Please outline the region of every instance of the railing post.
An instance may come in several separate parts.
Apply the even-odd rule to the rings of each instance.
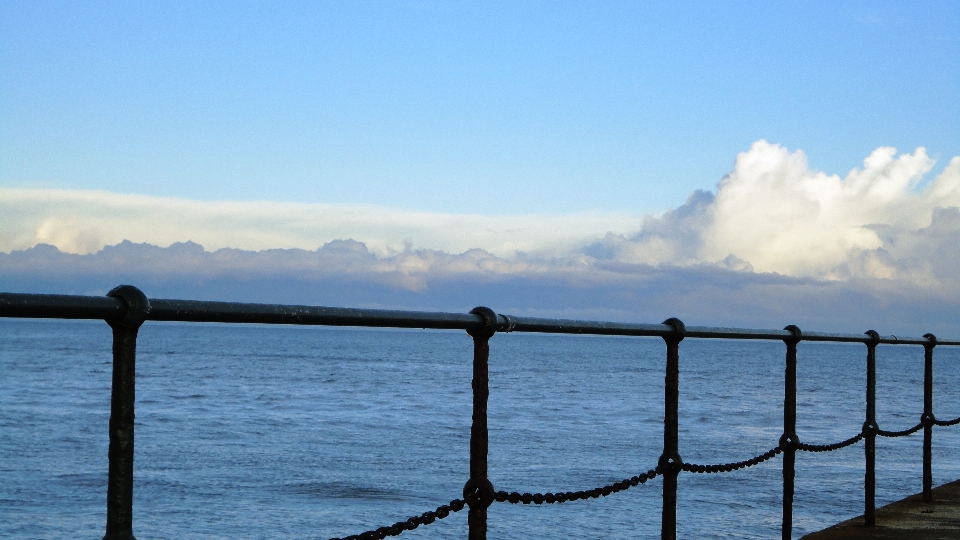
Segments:
[[[872,338],[867,344],[866,393],[866,404],[865,421],[862,428],[865,444],[864,508],[864,525],[870,527],[875,526],[875,443],[878,427],[876,421],[876,347],[880,339],[879,335],[875,330],[870,330],[865,333]]]
[[[922,336],[928,339],[928,343],[924,344],[925,357],[924,372],[924,410],[921,420],[924,427],[923,456],[923,488],[922,497],[924,502],[932,502],[932,430],[935,418],[933,411],[933,350],[937,342],[936,338],[933,334],[929,333]]]
[[[783,495],[782,540],[790,540],[792,536],[792,517],[794,493],[795,462],[796,445],[800,442],[796,432],[796,412],[797,390],[796,380],[797,374],[797,345],[801,339],[802,334],[798,326],[790,325],[784,328],[792,333],[791,337],[784,339],[787,348],[786,352],[784,394],[784,432],[779,442],[783,453]]]
[[[132,286],[122,285],[108,292],[108,296],[121,299],[127,306],[126,312],[122,318],[107,321],[113,331],[113,364],[111,406],[109,425],[107,516],[105,540],[133,540],[132,523],[134,455],[135,383],[135,363],[137,334],[149,311],[149,301],[140,290]]]
[[[682,467],[682,461],[678,450],[679,410],[679,343],[683,340],[685,333],[685,325],[678,318],[671,318],[662,323],[674,327],[674,334],[662,337],[666,343],[666,358],[664,404],[664,427],[663,452],[658,463],[663,478],[661,540],[673,540],[677,538],[676,516],[678,475]]]
[[[470,477],[463,489],[463,497],[469,506],[468,519],[468,540],[485,540],[487,529],[487,509],[493,502],[495,490],[488,478],[488,444],[487,405],[489,394],[488,362],[489,358],[489,338],[493,336],[497,328],[497,315],[487,307],[478,307],[471,310],[471,314],[480,315],[484,320],[484,326],[479,329],[467,332],[473,337],[474,351],[472,388],[473,392],[473,407],[470,446]]]

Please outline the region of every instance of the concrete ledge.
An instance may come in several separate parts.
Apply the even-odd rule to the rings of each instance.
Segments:
[[[881,540],[893,539],[930,540],[960,540],[960,479],[933,489],[933,503],[924,503],[920,494],[914,495],[900,501],[892,503],[876,510],[876,527],[864,527],[862,515],[818,532],[803,536],[802,540]]]

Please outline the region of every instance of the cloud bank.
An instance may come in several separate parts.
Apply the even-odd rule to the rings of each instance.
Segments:
[[[411,246],[457,252],[479,247],[504,256],[519,251],[556,252],[591,241],[609,231],[629,233],[639,230],[641,221],[637,216],[593,213],[558,215],[498,216],[445,214],[407,211],[373,206],[261,202],[207,202],[93,191],[0,188],[0,251],[22,250],[41,243],[50,244],[67,253],[88,254],[125,240],[166,246],[178,242],[193,241],[210,249],[233,248],[249,250],[284,248],[314,249],[335,239],[351,239],[362,242],[381,257],[396,253]]]
[[[893,148],[879,148],[844,177],[811,170],[803,153],[760,141],[738,156],[733,171],[720,181],[715,193],[696,191],[678,208],[639,221],[610,216],[534,217],[441,216],[362,208],[272,203],[203,203],[96,193],[56,191],[44,200],[37,191],[3,190],[4,246],[36,244],[47,234],[51,241],[0,255],[0,275],[7,289],[35,292],[102,293],[122,281],[138,284],[151,296],[418,309],[465,310],[482,303],[515,314],[654,321],[678,315],[689,323],[776,327],[798,323],[818,329],[867,330],[861,324],[883,325],[880,332],[937,331],[960,336],[960,157],[954,157],[934,178],[927,178],[935,164],[922,148],[899,156]],[[171,238],[186,234],[255,246],[241,249],[184,242],[160,248],[151,233]],[[132,230],[134,240],[99,248],[97,243]],[[327,238],[317,249],[289,247],[318,237]]]

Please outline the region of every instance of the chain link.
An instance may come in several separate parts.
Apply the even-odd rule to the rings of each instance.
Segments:
[[[619,492],[644,483],[661,474],[660,466],[639,475],[611,484],[590,490],[558,493],[524,493],[500,491],[495,493],[495,502],[508,502],[512,504],[557,504],[566,502],[591,498],[605,497],[613,493]]]
[[[938,426],[950,426],[960,424],[960,417],[948,421],[934,420],[934,424]]]
[[[689,472],[700,473],[715,473],[728,472],[757,465],[771,459],[782,452],[781,446],[778,446],[770,450],[753,458],[747,460],[725,464],[707,465],[703,465],[692,463],[682,463],[682,470]]]
[[[825,445],[819,445],[800,443],[795,444],[798,450],[809,452],[825,452],[837,450],[854,444],[865,438],[861,432],[856,435],[843,441],[837,443]]]
[[[387,526],[357,534],[341,538],[334,538],[330,540],[381,540],[389,536],[396,536],[407,530],[412,530],[421,525],[427,525],[432,523],[436,520],[443,519],[453,513],[461,511],[465,506],[465,501],[460,499],[455,499],[448,504],[440,506],[434,511],[429,511],[417,516],[412,517],[404,521],[397,522],[391,526]]]
[[[918,431],[924,427],[922,422],[908,429],[900,431],[887,431],[879,429],[877,431],[877,435],[890,438],[907,436],[912,434]]]

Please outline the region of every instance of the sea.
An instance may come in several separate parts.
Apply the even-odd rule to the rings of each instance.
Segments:
[[[147,322],[140,330],[137,362],[134,533],[138,539],[325,539],[359,533],[414,516],[460,497],[469,469],[472,339],[461,331],[410,330]],[[490,341],[489,476],[497,490],[532,492],[585,490],[625,479],[654,467],[661,452],[665,345],[661,339],[509,333],[496,335]],[[111,333],[103,321],[0,320],[0,538],[102,538],[105,528],[108,432],[111,373]],[[782,430],[784,344],[773,342],[686,339],[680,346],[680,451],[684,461],[708,464],[745,460],[775,447]],[[724,474],[680,474],[678,497],[679,538],[779,538],[781,518],[781,457],[755,467]],[[659,538],[662,482],[657,480],[599,499],[538,506],[496,503],[488,510],[489,539]],[[864,345],[802,343],[798,353],[798,433],[804,443],[834,443],[858,433],[864,420],[865,349]],[[798,453],[794,522],[794,538],[863,513],[863,443],[827,454]],[[877,364],[879,425],[897,431],[917,424],[923,407],[923,348],[916,346],[879,346]],[[921,490],[922,434],[877,441],[877,502],[884,505]],[[935,412],[941,420],[960,416],[960,348],[935,348]],[[934,428],[934,485],[960,479],[960,428]],[[466,510],[400,536],[412,539],[466,538]]]

